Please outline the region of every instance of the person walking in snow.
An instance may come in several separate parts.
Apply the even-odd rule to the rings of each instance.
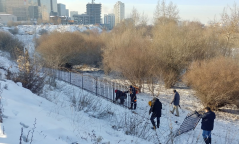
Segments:
[[[149,116],[152,112],[151,118],[150,119],[153,126],[153,127],[151,128],[155,130],[156,128],[155,122],[154,120],[156,117],[157,121],[157,128],[159,128],[160,124],[160,120],[162,107],[162,103],[160,102],[158,98],[153,98],[153,100],[149,102],[150,107],[149,114]]]
[[[211,144],[211,133],[214,127],[214,120],[216,117],[215,113],[211,111],[212,110],[208,107],[207,107],[203,110],[206,112],[202,115],[200,115],[201,119],[202,117],[201,128],[203,131],[202,135],[204,140],[206,144]]]
[[[180,96],[176,90],[173,90],[174,94],[174,97],[171,103],[171,104],[175,105],[174,106],[172,111],[170,111],[173,115],[175,110],[176,110],[176,115],[175,116],[179,117],[179,113],[178,108],[180,105]]]
[[[131,84],[130,89],[130,90],[125,93],[129,93],[128,92],[130,93],[131,101],[131,105],[130,109],[133,109],[135,110],[137,105],[137,99],[136,94],[136,90]],[[133,107],[134,107],[135,108],[133,108]]]

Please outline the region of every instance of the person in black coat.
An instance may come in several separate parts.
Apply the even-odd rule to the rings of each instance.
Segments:
[[[134,111],[136,109],[137,103],[136,90],[131,84],[130,88],[130,92],[131,102],[131,108],[129,109],[133,109],[133,105],[134,107]]]
[[[136,90],[131,84],[130,89],[130,90],[125,93],[128,93],[129,91],[131,100],[131,105],[130,109],[134,109],[135,110],[137,105],[137,98],[136,94]],[[134,108],[133,107],[134,105]]]
[[[162,107],[162,103],[158,100],[160,99],[154,98],[151,103],[151,107],[149,111],[149,116],[152,112],[151,118],[150,119],[153,126],[152,129],[156,129],[156,128],[155,124],[154,119],[157,118],[157,128],[159,128],[160,124],[160,120]]]
[[[204,140],[206,144],[211,144],[211,133],[214,127],[214,121],[216,117],[215,113],[211,111],[212,110],[208,107],[207,107],[203,110],[205,110],[205,113],[199,117],[203,118],[202,119],[201,126],[202,131],[203,129],[203,133],[202,135]]]
[[[124,104],[125,100],[127,97],[126,92],[118,90],[115,90],[116,96],[116,102],[119,98],[120,100],[120,104]]]

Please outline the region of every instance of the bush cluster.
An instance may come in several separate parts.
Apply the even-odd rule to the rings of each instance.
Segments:
[[[73,65],[85,64],[90,65],[99,65],[101,61],[101,53],[102,53],[101,49],[104,44],[99,37],[99,35],[94,33],[95,34],[85,34],[77,32],[72,33],[70,32],[61,33],[59,32],[54,32],[48,35],[42,35],[37,41],[37,50],[45,61],[46,61],[48,66],[52,66],[57,67],[64,64],[69,63]]]
[[[12,58],[15,59],[17,58],[16,54],[16,50],[17,48],[21,51],[25,50],[24,49],[24,46],[22,42],[21,42],[16,38],[10,34],[9,33],[0,31],[0,50],[7,52],[9,52]]]
[[[228,104],[235,104],[236,101],[239,100],[239,65],[233,59],[229,58],[222,57],[218,57],[208,61],[198,61],[191,64],[189,69],[184,78],[184,82],[191,87],[197,92],[196,96],[201,100],[204,106],[209,106],[216,110],[219,108],[224,106]]]
[[[23,87],[30,90],[34,93],[36,94],[40,94],[42,92],[45,82],[45,74],[41,73],[41,67],[39,64],[32,62],[30,58],[27,49],[25,53],[25,54],[19,52],[19,55],[17,60],[19,71],[18,73],[11,73],[9,70],[7,74],[7,79],[13,80],[15,82],[21,82]]]

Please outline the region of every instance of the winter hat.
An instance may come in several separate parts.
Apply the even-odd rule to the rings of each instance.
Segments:
[[[152,102],[153,101],[149,101],[148,103],[151,108]]]
[[[115,92],[116,94],[118,90],[115,90]]]
[[[133,88],[132,84],[131,86],[130,84],[130,88]]]

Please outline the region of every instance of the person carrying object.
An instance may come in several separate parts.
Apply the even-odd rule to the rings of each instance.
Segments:
[[[180,97],[179,93],[175,90],[173,90],[174,94],[174,97],[171,103],[171,104],[175,105],[173,107],[173,109],[174,110],[170,111],[173,115],[175,110],[176,110],[176,115],[175,116],[179,117],[179,114],[178,107],[180,107]]]
[[[215,113],[211,111],[210,107],[205,107],[207,108],[204,108],[205,113],[202,115],[200,115],[198,116],[202,118],[201,127],[201,128],[203,131],[202,135],[204,140],[206,144],[212,144],[211,139],[212,129],[213,131],[214,125],[214,121],[216,118],[216,117]]]
[[[149,112],[149,116],[152,112],[151,118],[150,119],[153,126],[152,129],[156,130],[156,127],[154,119],[156,118],[157,120],[157,128],[159,128],[160,124],[160,120],[162,107],[162,103],[160,102],[158,98],[154,97],[152,101],[149,101],[150,108]]]

